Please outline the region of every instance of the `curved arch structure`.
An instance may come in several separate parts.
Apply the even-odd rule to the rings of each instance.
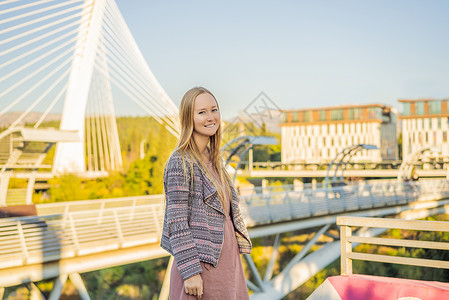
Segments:
[[[417,151],[412,154],[407,160],[403,160],[400,166],[397,179],[399,181],[407,180],[405,181],[411,180],[415,166],[416,163],[421,161],[424,156],[428,153],[435,153],[442,152],[432,147],[423,147]],[[449,177],[449,172],[448,175]]]

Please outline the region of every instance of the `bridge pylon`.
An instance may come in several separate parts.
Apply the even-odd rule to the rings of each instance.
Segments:
[[[57,173],[71,172],[80,173],[85,173],[86,169],[85,156],[85,116],[88,97],[99,43],[101,41],[102,29],[102,19],[104,15],[106,0],[99,0],[93,1],[86,1],[87,5],[83,8],[81,23],[79,28],[75,50],[75,56],[72,63],[68,87],[66,95],[60,127],[61,130],[74,130],[78,131],[81,138],[80,142],[60,143],[57,145],[53,167],[53,171]]]

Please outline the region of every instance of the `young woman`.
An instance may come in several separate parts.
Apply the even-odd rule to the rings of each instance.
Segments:
[[[181,133],[178,145],[166,163],[164,174],[164,186],[166,197],[165,214],[161,246],[174,256],[174,262],[171,270],[170,287],[170,299],[239,299],[249,299],[246,283],[239,253],[250,253],[252,245],[239,209],[239,199],[223,163],[220,153],[221,134],[220,127],[220,114],[218,102],[210,91],[201,87],[195,87],[185,93],[180,106]]]

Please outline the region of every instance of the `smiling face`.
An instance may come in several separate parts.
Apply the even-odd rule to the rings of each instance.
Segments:
[[[193,119],[194,123],[194,133],[195,138],[208,138],[214,135],[217,131],[219,127],[220,123],[220,114],[217,103],[213,96],[207,93],[203,93],[198,95],[195,100],[193,113],[194,115]]]

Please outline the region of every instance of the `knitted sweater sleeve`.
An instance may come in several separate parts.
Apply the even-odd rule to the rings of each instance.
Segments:
[[[165,215],[170,246],[173,256],[183,280],[185,280],[192,276],[202,272],[198,252],[188,223],[189,217],[189,196],[191,177],[190,170],[190,166],[187,161],[185,165],[186,172],[184,172],[183,162],[180,155],[172,155],[166,165],[164,173],[164,184],[166,199],[166,211]]]

